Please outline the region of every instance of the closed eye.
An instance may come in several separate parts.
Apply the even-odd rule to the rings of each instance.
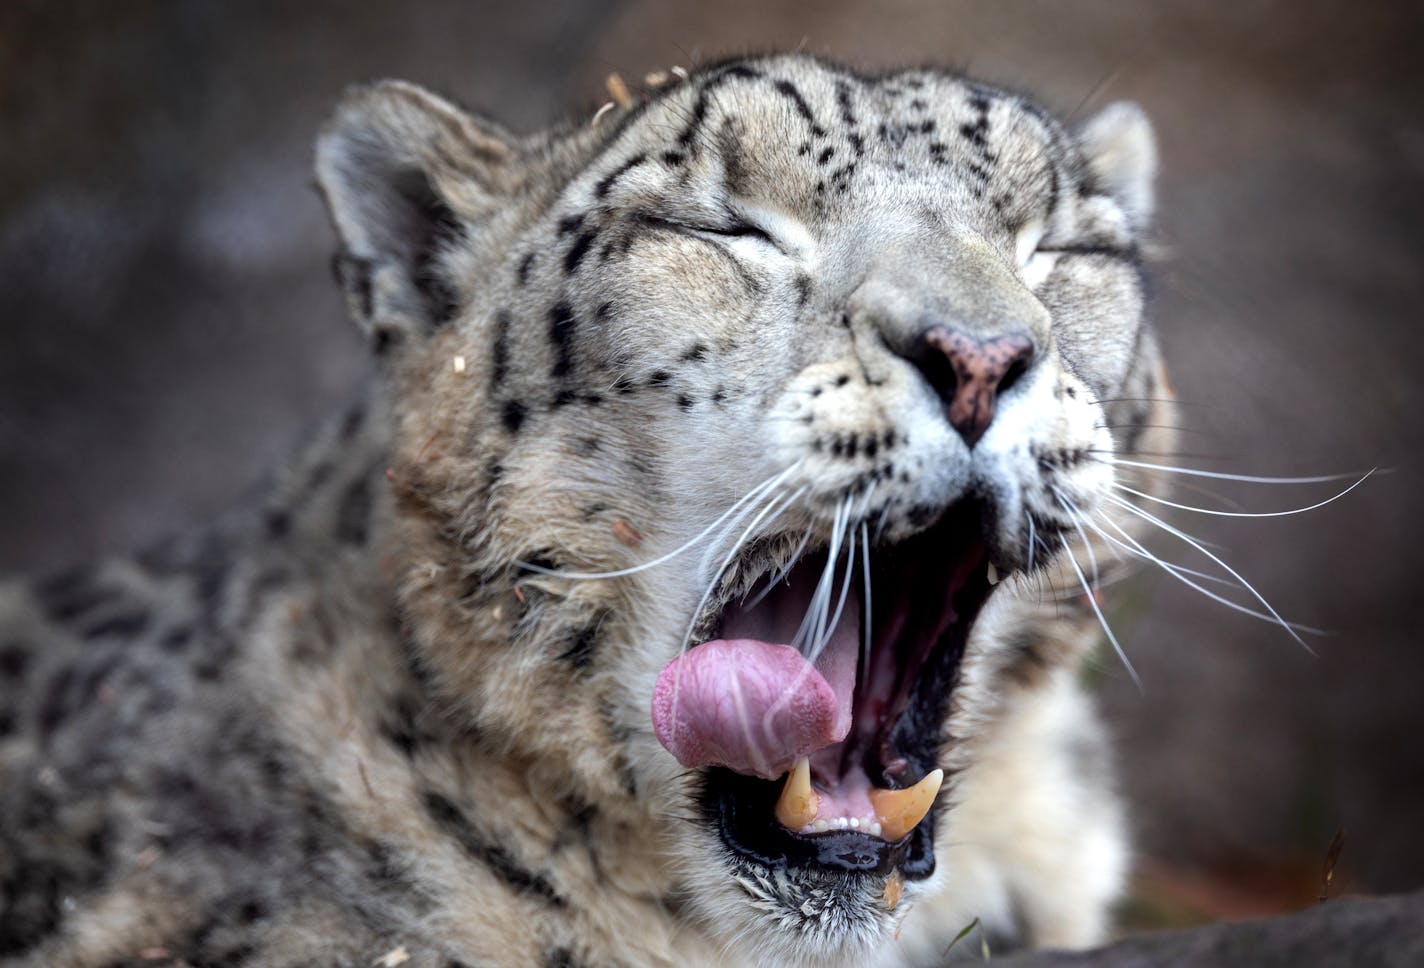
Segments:
[[[1034,219],[1021,226],[1015,237],[1015,251],[1021,276],[1028,287],[1035,290],[1046,281],[1062,257],[1098,257],[1121,261],[1135,262],[1138,258],[1137,248],[1130,246],[1102,245],[1089,242],[1074,244],[1044,243],[1045,227],[1042,220]]]
[[[763,230],[745,222],[732,222],[725,224],[709,224],[680,221],[659,216],[646,214],[640,217],[645,224],[673,231],[738,238],[745,237],[755,238],[774,244],[774,240]]]
[[[751,238],[766,242],[767,244],[776,245],[775,241],[769,233],[755,226],[745,223],[736,223],[730,226],[716,227],[692,227],[692,230],[710,234],[734,238]]]
[[[747,240],[766,244],[781,252],[781,247],[770,233],[747,222],[735,220],[722,224],[711,224],[679,221],[655,215],[645,214],[640,216],[640,221],[647,226],[702,238],[711,237],[730,240]]]

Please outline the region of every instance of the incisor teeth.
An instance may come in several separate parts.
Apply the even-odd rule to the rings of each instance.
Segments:
[[[775,808],[776,819],[789,830],[798,831],[815,821],[818,810],[818,798],[810,784],[809,758],[800,757],[789,773]]]
[[[869,797],[879,819],[883,835],[887,840],[896,841],[908,834],[927,814],[942,784],[943,774],[942,769],[934,769],[912,787],[899,790],[871,789]]]

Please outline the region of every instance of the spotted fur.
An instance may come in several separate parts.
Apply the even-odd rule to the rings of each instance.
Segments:
[[[1063,499],[1097,512],[1114,473],[1106,457],[1164,448],[1157,345],[1144,320],[1138,249],[1151,207],[1152,136],[1137,109],[1119,105],[1072,131],[1023,98],[932,69],[870,77],[793,55],[718,63],[581,125],[518,138],[411,85],[389,82],[352,90],[319,139],[316,171],[341,241],[335,273],[384,371],[365,401],[333,424],[260,504],[148,554],[0,591],[0,952],[12,964],[368,965],[401,948],[412,965],[799,964],[932,963],[970,920],[1019,945],[1083,945],[1102,938],[1127,857],[1102,735],[1076,680],[1097,624],[1073,588],[1060,540],[1075,533]],[[823,880],[732,856],[697,812],[699,782],[655,742],[648,714],[654,677],[716,608],[785,561],[803,532],[823,543],[846,495],[889,543],[923,529],[966,494],[993,507],[988,538],[1002,574],[946,695],[937,873],[891,904],[883,879]],[[945,409],[956,382],[917,343],[928,319],[979,342],[1015,333],[1034,347],[1033,363],[999,398],[971,451]],[[707,575],[705,544],[636,575],[581,582],[549,573],[623,570],[675,550],[762,480],[789,468],[781,493],[799,495],[720,575]],[[692,614],[710,579],[711,610]]]

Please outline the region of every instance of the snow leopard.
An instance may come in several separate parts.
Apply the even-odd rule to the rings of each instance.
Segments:
[[[1153,207],[1154,137],[1143,111],[1123,102],[1068,125],[1025,96],[934,68],[867,73],[798,53],[730,59],[648,80],[568,123],[521,135],[406,81],[353,87],[318,136],[314,170],[336,233],[335,279],[375,363],[372,384],[251,502],[136,554],[0,588],[0,960],[13,965],[937,965],[970,924],[995,947],[1086,946],[1105,938],[1129,861],[1124,811],[1081,669],[1100,646],[1107,545],[1135,542],[1136,523],[1110,500],[1116,482],[1156,492],[1142,456],[1169,449],[1171,394],[1145,307],[1143,251]]]

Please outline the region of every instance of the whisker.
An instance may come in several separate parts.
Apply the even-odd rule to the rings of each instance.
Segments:
[[[1229,579],[1203,571],[1195,569],[1173,562],[1167,562],[1156,559],[1147,560],[1158,560],[1163,566],[1169,566],[1175,571],[1203,580],[1235,589],[1242,588],[1239,584]],[[1132,554],[1131,550],[1126,548],[1119,543],[1114,542],[1115,546]],[[1112,536],[1104,535],[1105,539],[1113,542]]]
[[[1149,451],[1134,448],[1130,452],[1135,456],[1174,459],[1183,458],[1197,460],[1217,461],[1229,459],[1229,455],[1195,451],[1170,450],[1166,451]],[[1090,455],[1106,455],[1110,457],[1116,457],[1125,451],[1120,448],[1083,448],[1082,453]]]
[[[874,541],[878,544],[883,536],[885,529],[887,525],[891,508],[888,501],[880,513],[876,528]]]
[[[1178,408],[1195,408],[1206,409],[1217,405],[1206,401],[1183,401],[1178,399],[1166,398],[1119,396],[1121,397],[1095,398],[1088,398],[1087,402],[1095,404],[1117,403],[1121,402],[1160,403],[1170,404]]]
[[[1037,585],[1040,603],[1047,601],[1061,602],[1074,600],[1082,595],[1082,590],[1075,587],[1053,585],[1045,576]],[[1132,575],[1128,574],[1124,573],[1102,575],[1097,589],[1106,589],[1131,580]]]
[[[826,581],[815,601],[815,615],[811,634],[803,644],[802,650],[804,655],[813,662],[817,658],[824,643],[826,628],[832,605],[839,555],[840,543],[844,536],[843,531],[833,545],[834,556],[828,555],[824,574]]]
[[[856,552],[856,530],[848,525],[851,519],[860,521],[872,498],[872,489],[868,488],[862,499],[858,509],[853,508],[854,498],[847,495],[845,506],[845,521],[842,525],[842,541],[849,533],[849,542],[846,555],[846,568],[839,597],[834,615],[823,635],[817,642],[812,650],[813,656],[818,656],[828,643],[839,623],[848,594],[852,579]],[[839,560],[839,547],[836,551],[836,559]]]
[[[1191,480],[1172,480],[1171,485],[1172,492],[1185,491],[1202,496],[1226,505],[1235,510],[1245,510],[1245,505],[1213,488]],[[1130,469],[1114,472],[1119,476],[1136,473]]]
[[[1152,553],[1114,521],[1104,515],[1103,520],[1132,544],[1131,548],[1099,528],[1089,519],[1085,518],[1085,523],[1107,541],[1124,548],[1128,552],[1157,565],[1170,575],[1207,597],[1231,609],[1272,624],[1279,623],[1270,615],[1221,596],[1184,576],[1190,575],[1200,579],[1218,582],[1234,588],[1244,587],[1225,579],[1163,560]],[[1330,635],[1327,631],[1298,623],[1286,622],[1290,627],[1304,633],[1321,636]]]
[[[1052,489],[1060,501],[1064,503],[1069,512],[1069,517],[1083,542],[1083,546],[1089,557],[1092,573],[1092,589],[1100,588],[1100,578],[1096,555],[1079,520],[1083,513],[1070,498],[1055,486]]]
[[[692,613],[679,650],[680,656],[686,653],[696,624],[713,592],[721,575],[732,561],[748,537],[774,509],[773,518],[788,506],[805,494],[809,487],[803,486],[780,501],[774,495],[742,533],[708,582],[707,587]],[[674,685],[673,709],[675,713],[679,706],[681,675],[677,675]]]
[[[759,484],[731,506],[696,535],[677,548],[655,559],[627,568],[604,572],[584,573],[563,571],[549,568],[518,559],[514,559],[514,564],[525,570],[550,576],[578,580],[608,579],[634,574],[661,564],[685,552],[736,512],[748,502],[755,501],[768,490],[773,489],[803,462],[798,461],[789,467]]]
[[[1273,484],[1303,484],[1333,482],[1345,480],[1353,480],[1357,473],[1298,477],[1279,477],[1244,475],[1169,466],[1118,458],[1108,460],[1109,463],[1160,471],[1188,476],[1237,481],[1248,483]],[[1362,478],[1381,472],[1377,467],[1368,472]]]
[[[1108,624],[1097,602],[1096,597],[1088,585],[1081,568],[1072,553],[1071,548],[1065,536],[1060,535],[1060,540],[1076,575],[1084,589],[1084,593],[1108,639],[1140,692],[1145,692],[1141,679]]]
[[[1205,429],[1173,424],[1147,423],[1115,423],[1103,420],[1095,422],[1095,429],[1104,429],[1118,431],[1167,430],[1176,433],[1206,435],[1212,432]]]
[[[847,547],[845,572],[835,611],[825,632],[824,638],[818,642],[815,651],[817,655],[824,650],[833,636],[840,620],[848,597],[848,592],[853,576],[853,568],[856,551],[856,529],[849,529],[849,543]]]
[[[850,497],[843,498],[837,509],[830,549],[828,553],[828,567],[824,570],[813,601],[802,624],[803,629],[811,615],[817,615],[817,633],[811,647],[803,651],[809,661],[798,671],[794,680],[786,686],[762,717],[762,730],[769,740],[775,739],[772,727],[776,714],[792,700],[839,623],[851,583],[856,552],[856,538],[854,529],[847,527],[852,516],[859,518],[869,503],[871,494],[867,491],[859,512],[852,512]],[[839,559],[839,548],[847,530],[851,534],[846,556],[846,569],[834,615],[827,628],[825,614],[829,599],[829,588],[833,583],[836,563]],[[866,572],[867,602],[869,589],[868,546],[863,539],[861,545]],[[865,521],[860,521],[859,528],[863,538],[867,532]],[[801,636],[801,630],[792,644],[796,645]],[[869,639],[867,631],[867,660]]]
[[[1177,509],[1215,516],[1245,518],[1263,518],[1287,516],[1308,512],[1330,504],[1348,494],[1376,472],[1372,469],[1343,490],[1329,498],[1305,507],[1272,512],[1235,512],[1195,507],[1177,503],[1145,493],[1118,482],[1113,482],[1112,486],[1120,490],[1150,501]]]
[[[798,671],[794,680],[786,686],[762,717],[762,728],[768,739],[774,739],[772,725],[776,714],[795,697],[800,685],[809,674],[815,661],[838,625],[846,601],[853,570],[856,543],[854,531],[848,527],[849,520],[853,515],[850,497],[844,497],[838,504],[836,514],[832,524],[832,536],[828,550],[827,562],[797,634],[790,644],[804,653],[809,661]],[[849,530],[852,540],[846,555],[846,570],[834,616],[826,626],[826,615],[841,543]],[[801,643],[814,616],[816,631],[809,648],[801,648]],[[868,504],[870,496],[867,492],[860,514]],[[868,563],[868,553],[862,540],[862,553]],[[866,524],[862,521],[859,526],[863,536],[866,532]]]
[[[744,519],[753,511],[755,504],[749,503],[739,511],[723,525],[721,530],[709,541],[698,563],[698,575],[707,575],[710,563],[719,550],[724,544],[727,536],[736,530]]]
[[[859,682],[867,682],[868,669],[873,642],[872,635],[872,587],[869,552],[868,525],[862,520],[860,524],[861,539],[861,555],[864,583],[862,610],[863,648]]]
[[[804,654],[807,650],[803,647],[811,640],[808,636],[817,626],[817,620],[822,608],[822,601],[827,595],[834,572],[834,552],[839,549],[840,527],[846,499],[842,498],[837,507],[832,523],[832,532],[827,549],[827,558],[804,616],[795,636],[790,644]]]
[[[804,487],[783,499],[773,497],[744,530],[708,581],[707,587],[693,612],[688,628],[683,637],[683,646],[684,652],[691,635],[695,624],[712,594],[721,575],[734,559],[746,539],[773,509],[778,513],[805,493],[808,488]]]
[[[832,543],[828,549],[826,568],[823,572],[824,585],[818,589],[815,629],[815,634],[804,652],[813,663],[824,646],[827,633],[826,626],[830,610],[830,604],[841,546],[845,538],[846,527],[850,514],[850,497],[844,497],[838,505],[836,518],[833,525]]]
[[[1122,499],[1107,495],[1105,499],[1186,542],[1208,557],[1230,574],[1265,607],[1275,620],[1283,628],[1310,654],[1316,654],[1312,650],[1259,592],[1236,571],[1220,558],[1195,539],[1151,514]]]

